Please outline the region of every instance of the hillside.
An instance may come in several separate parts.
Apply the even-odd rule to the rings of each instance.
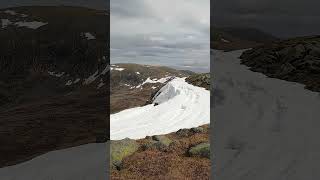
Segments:
[[[111,114],[110,120],[111,130],[110,134],[111,142],[111,179],[186,179],[190,178],[195,179],[209,179],[210,175],[210,145],[209,141],[210,105],[210,92],[204,88],[209,86],[209,74],[192,74],[187,76],[183,75],[185,78],[174,77],[166,79],[152,79],[148,78],[137,86],[129,85],[125,85],[130,89],[141,91],[145,88],[147,92],[150,86],[155,87],[152,96],[144,96],[150,99],[148,105],[142,105]],[[124,65],[118,65],[118,70],[124,71]],[[132,72],[122,74],[137,74],[137,70]],[[124,100],[128,98],[121,98]]]
[[[229,51],[234,50],[245,49],[257,46],[262,44],[271,42],[277,40],[277,38],[260,30],[252,28],[248,28],[228,27],[213,27],[211,30],[211,49],[215,49]]]
[[[108,87],[100,84],[108,84],[109,59],[108,46],[109,39],[108,35],[109,31],[108,23],[109,17],[107,12],[75,7],[57,7],[41,6],[33,7],[20,7],[0,10],[0,36],[1,40],[0,45],[0,141],[1,145],[0,154],[4,155],[0,160],[0,167],[15,164],[53,150],[95,142],[104,142],[108,137],[106,130],[109,122],[106,118],[108,101]]]
[[[110,90],[110,109],[111,113],[115,113],[125,109],[141,106],[151,103],[152,98],[155,93],[168,81],[169,81],[171,77],[186,77],[193,73],[189,71],[183,71],[161,66],[156,66],[133,64],[111,64]]]

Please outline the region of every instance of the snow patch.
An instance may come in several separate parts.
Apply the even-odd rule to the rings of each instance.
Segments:
[[[9,25],[13,23],[8,19],[1,19],[2,28],[5,28]]]
[[[3,180],[46,180],[67,180],[76,179],[81,180],[104,179],[108,179],[106,170],[107,156],[106,150],[107,144],[105,143],[99,143],[97,144],[88,144],[84,145],[60,150],[49,152],[40,156],[34,158],[30,160],[16,165],[0,168],[0,179]]]
[[[101,74],[104,75],[109,71],[110,67],[108,64],[103,71],[102,70]]]
[[[99,89],[105,85],[106,84],[102,81],[98,84],[97,89]]]
[[[3,12],[10,15],[14,15],[13,16],[18,14],[14,11],[12,10],[6,10]]]
[[[151,84],[158,83],[162,83],[162,84],[167,82],[168,81],[174,77],[169,76],[168,77],[160,78],[159,80],[156,78],[155,78],[151,80],[151,78],[149,77],[141,84],[137,86],[136,87],[136,88],[140,88],[141,87],[145,84],[148,83],[153,83]]]
[[[50,71],[48,71],[48,74],[52,76],[58,77],[62,77],[65,73],[66,72],[60,72],[62,73],[57,72],[57,73]]]
[[[28,22],[24,21],[22,22],[16,22],[13,24],[19,27],[24,27],[32,29],[37,29],[43,26],[49,24],[47,23],[35,21]]]
[[[85,80],[83,83],[85,85],[87,85],[91,83],[96,80],[99,76],[98,72],[99,73],[98,69],[96,72],[87,78]]]
[[[73,83],[75,84],[79,82],[80,80],[80,78],[77,78]]]
[[[86,40],[92,40],[97,38],[89,32],[85,32],[87,33],[84,33],[85,37],[88,39]]]
[[[140,72],[136,72],[137,75],[140,75]]]
[[[155,97],[153,103],[161,103],[158,105],[151,104],[141,107],[128,109],[115,114],[111,114],[110,121],[111,126],[110,130],[111,140],[117,140],[126,138],[139,139],[147,136],[171,133],[183,128],[190,128],[199,126],[210,123],[210,92],[202,88],[191,85],[186,82],[184,78],[175,78],[162,87],[159,95]]]
[[[221,41],[226,43],[230,43],[231,42],[225,39],[221,38]]]
[[[72,81],[70,80],[69,79],[65,85],[68,86],[72,85]]]
[[[114,70],[118,71],[122,71],[126,69],[124,68],[114,68]]]

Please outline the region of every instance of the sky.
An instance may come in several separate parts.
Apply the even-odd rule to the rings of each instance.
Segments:
[[[111,0],[110,3],[110,28],[110,43],[111,63],[118,63],[122,62],[129,63],[159,65],[163,65],[180,69],[190,70],[200,72],[209,72],[210,56],[210,0],[155,0]]]
[[[290,37],[320,34],[320,13],[319,9],[320,5],[320,0],[213,0],[211,10],[213,18],[211,18],[212,24],[216,26],[247,27],[254,27],[279,37]]]

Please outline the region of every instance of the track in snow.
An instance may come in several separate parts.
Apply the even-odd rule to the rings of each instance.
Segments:
[[[215,88],[213,92],[215,101],[212,113],[214,122],[214,126],[213,130],[214,136],[213,143],[215,158],[215,175],[214,179],[225,180],[255,179],[264,180],[283,180],[287,179],[294,180],[309,180],[320,179],[320,143],[319,139],[320,135],[320,98],[319,93],[314,92],[304,89],[304,85],[277,79],[269,78],[262,74],[250,71],[248,67],[241,65],[239,57],[243,51],[224,52],[213,49],[213,56],[214,66],[213,70],[214,76],[214,84]]]
[[[126,138],[137,139],[145,138],[145,136],[157,135],[171,133],[183,128],[191,128],[210,123],[210,92],[202,88],[186,83],[184,78],[175,78],[160,89],[160,93],[152,102],[160,104],[156,106],[152,104],[141,107],[131,108],[112,115],[110,117],[110,138],[113,140],[118,140]]]

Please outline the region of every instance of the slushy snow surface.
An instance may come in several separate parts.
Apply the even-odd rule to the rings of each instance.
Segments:
[[[320,127],[320,98],[319,93],[306,90],[303,85],[295,83],[267,77],[263,74],[250,71],[248,67],[240,64],[239,57],[243,51],[224,52],[213,49],[214,97],[214,104],[212,113],[213,125],[213,139],[215,170],[213,179],[226,180],[245,180],[249,179],[266,180],[311,180],[320,179],[320,143],[319,139],[320,135],[319,131]]]
[[[210,92],[202,88],[194,86],[185,82],[185,78],[175,78],[167,83],[166,85],[159,90],[159,94],[154,99],[153,103],[158,103],[158,105],[150,104],[142,107],[138,107],[125,110],[110,116],[110,135],[112,140],[118,140],[126,138],[137,139],[145,138],[145,136],[156,135],[171,133],[183,128],[191,128],[210,123]]]
[[[108,179],[107,172],[107,147],[106,143],[101,143],[99,144],[89,144],[65,149],[54,151],[44,154],[26,162],[21,163],[17,165],[0,168],[0,179],[3,180],[94,180],[99,180]]]

